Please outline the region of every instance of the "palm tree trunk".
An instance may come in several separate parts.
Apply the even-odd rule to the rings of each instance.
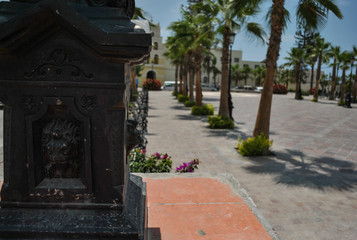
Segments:
[[[321,73],[322,57],[322,50],[319,55],[318,65],[316,77],[316,81],[314,93],[314,97],[313,97],[315,102],[318,102],[319,90],[319,84]]]
[[[345,80],[346,76],[345,72],[346,74],[346,70],[347,69],[343,68],[341,80],[342,80],[341,87],[340,92],[341,90],[340,101],[344,101],[345,89]]]
[[[283,25],[284,7],[285,0],[273,0],[273,3],[271,15],[271,34],[270,36],[266,60],[267,67],[266,71],[266,75],[265,79],[256,121],[253,136],[256,137],[263,133],[269,139],[270,120],[273,91],[274,76],[278,58],[279,54],[282,32]]]
[[[193,92],[194,84],[194,69],[195,68],[191,67],[189,69],[189,97],[190,101],[194,101],[194,96]]]
[[[315,63],[311,65],[311,76],[310,85],[310,89],[311,91],[313,87],[314,75],[314,67]]]
[[[187,95],[187,67],[188,69],[187,64],[185,64],[183,68],[184,69],[183,72],[183,84],[184,82],[183,87],[183,93],[186,97]]]
[[[335,95],[336,81],[336,63],[337,61],[335,57],[334,62],[334,64],[332,74],[331,86],[331,90],[329,98],[329,100],[333,100],[335,99]]]
[[[300,61],[297,65],[296,63],[295,69],[296,73],[295,71],[295,85],[296,83],[295,98],[297,100],[301,100],[299,93],[300,81],[300,70],[301,66],[300,65]]]
[[[228,64],[229,56],[228,58],[229,52],[229,46],[230,42],[229,39],[229,35],[231,31],[229,27],[227,25],[224,30],[223,40],[222,57],[222,61],[221,82],[221,93],[220,98],[219,115],[224,118],[229,118],[228,95]]]
[[[353,98],[352,96],[352,102],[355,103],[356,103],[357,93],[357,66],[356,68],[356,72],[354,82],[353,92],[352,94]]]
[[[179,68],[180,68],[179,72],[180,70],[179,77],[180,75],[180,80],[179,93],[182,94],[183,94],[183,84],[184,86],[183,81],[183,74],[184,76],[183,69],[183,63],[182,65],[181,63]]]
[[[195,67],[196,75],[195,73],[196,83],[196,105],[198,106],[202,106],[202,97],[201,80],[201,72],[202,60],[201,51],[201,47],[198,47],[195,58]]]
[[[178,73],[179,69],[177,63],[175,66],[175,79],[174,92],[177,93],[178,87]]]

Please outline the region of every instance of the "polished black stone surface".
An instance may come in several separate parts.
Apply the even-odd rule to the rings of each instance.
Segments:
[[[138,231],[126,218],[119,210],[91,210],[59,209],[32,209],[10,208],[3,208],[0,212],[0,239],[16,236],[18,238],[39,238],[44,239],[59,238],[76,239],[74,238],[107,239],[138,239]]]

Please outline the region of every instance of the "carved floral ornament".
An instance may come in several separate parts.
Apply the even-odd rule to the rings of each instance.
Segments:
[[[82,4],[87,4],[93,7],[100,7],[104,6],[122,9],[125,15],[131,18],[133,17],[135,9],[135,0],[79,0],[75,2],[79,2]],[[17,2],[24,2],[35,3],[41,1],[39,0],[12,0],[10,1]]]
[[[28,79],[39,78],[45,78],[51,75],[56,78],[50,80],[62,80],[63,77],[69,74],[71,78],[71,80],[75,81],[88,80],[93,80],[94,78],[93,74],[89,73],[85,73],[79,66],[80,65],[80,61],[70,57],[68,55],[64,50],[60,49],[56,49],[49,54],[47,57],[46,54],[42,54],[38,55],[34,61],[35,65],[31,71],[25,72],[24,76]]]

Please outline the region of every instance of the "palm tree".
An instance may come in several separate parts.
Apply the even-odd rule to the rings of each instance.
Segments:
[[[351,52],[343,51],[340,55],[341,64],[340,68],[342,69],[341,83],[341,87],[340,92],[341,92],[340,97],[340,103],[342,103],[344,101],[346,84],[346,71],[350,68],[350,64],[352,56],[352,54]]]
[[[262,82],[262,79],[264,79],[266,71],[266,67],[264,65],[263,67],[259,65],[259,66],[254,69],[253,70],[253,74],[255,78],[255,86],[260,86]]]
[[[321,75],[321,69],[322,63],[326,63],[327,62],[329,58],[327,54],[326,55],[328,47],[329,49],[330,43],[325,42],[324,38],[322,38],[318,36],[315,40],[315,41],[314,51],[318,57],[318,61],[316,77],[316,81],[314,94],[313,101],[318,103],[319,83]]]
[[[273,0],[272,6],[270,12],[270,26],[271,28],[266,60],[267,70],[262,93],[253,135],[255,137],[263,133],[269,138],[270,119],[273,90],[273,84],[275,71],[279,54],[281,39],[283,28],[287,18],[287,11],[284,6],[285,4],[285,0]],[[297,7],[296,15],[298,22],[305,21],[305,26],[312,29],[316,29],[327,21],[328,11],[330,11],[336,15],[340,20],[343,16],[340,10],[334,2],[334,0],[299,0]],[[262,3],[264,0],[241,0],[233,2],[236,6],[245,4],[248,2],[258,4]]]
[[[205,9],[209,9],[214,19],[214,21],[217,27],[217,31],[222,35],[222,59],[221,82],[221,90],[219,111],[219,115],[225,118],[230,118],[228,102],[228,71],[229,53],[230,37],[235,31],[239,31],[243,28],[249,33],[259,38],[264,41],[265,33],[259,24],[252,22],[247,22],[248,17],[255,15],[257,12],[257,5],[253,2],[247,1],[243,4],[235,4],[236,0],[221,0],[217,1],[211,0],[204,0],[202,7]]]
[[[356,71],[355,75],[354,84],[352,95],[352,102],[355,103],[356,103],[357,99],[356,100],[357,96],[357,68],[356,66]],[[357,54],[357,47],[355,46],[353,46],[353,52],[352,52],[354,60],[356,60]]]
[[[301,48],[291,48],[291,51],[289,52],[288,53],[289,56],[285,58],[288,62],[283,66],[293,66],[294,68],[296,89],[295,94],[295,99],[300,100],[302,99],[301,94],[300,83],[302,79],[301,66],[302,65],[304,60],[306,57],[306,53],[305,49]]]
[[[182,52],[184,68],[183,78],[189,74],[190,90],[190,100],[193,101],[194,97],[193,91],[194,87],[194,80],[196,77],[196,105],[201,107],[202,103],[201,78],[201,68],[203,60],[203,55],[208,54],[206,49],[210,49],[213,42],[214,34],[213,34],[211,25],[212,21],[209,19],[209,15],[204,12],[204,10],[197,10],[197,3],[192,3],[188,9],[181,8],[182,21],[173,22],[168,28],[174,32],[175,46],[179,45]]]
[[[239,81],[243,78],[242,77],[240,66],[241,65],[238,64],[231,66],[231,77],[234,82],[235,80],[235,86],[238,86]]]
[[[244,84],[245,85],[247,85],[247,81],[250,76],[252,72],[252,69],[248,66],[250,65],[244,65],[242,70],[241,73],[243,74]]]
[[[329,96],[329,100],[334,100],[335,98],[336,79],[337,75],[336,76],[336,71],[338,64],[338,57],[340,54],[340,47],[338,46],[333,46],[331,45],[329,50],[328,51],[328,56],[333,58],[333,63],[329,65],[333,67],[332,71],[331,86],[331,91]]]
[[[307,64],[310,65],[311,70],[310,83],[310,91],[313,87],[314,77],[315,65],[317,61],[317,56],[315,52],[314,50],[313,52],[313,46],[311,46],[311,51],[307,52]]]
[[[183,56],[182,51],[181,51],[179,42],[175,38],[175,36],[172,36],[168,37],[166,42],[165,45],[167,50],[164,52],[164,56],[168,58],[170,61],[175,67],[175,81],[174,92],[180,92],[182,95],[182,79],[180,76],[180,91],[178,91],[178,82],[180,66],[182,65],[183,61]]]

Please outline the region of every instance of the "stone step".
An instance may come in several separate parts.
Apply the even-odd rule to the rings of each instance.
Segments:
[[[76,239],[111,239],[122,240],[120,239],[136,240],[140,239],[140,235],[137,230],[126,218],[120,210],[100,210],[48,209],[6,208],[2,208],[0,212],[0,239]]]

